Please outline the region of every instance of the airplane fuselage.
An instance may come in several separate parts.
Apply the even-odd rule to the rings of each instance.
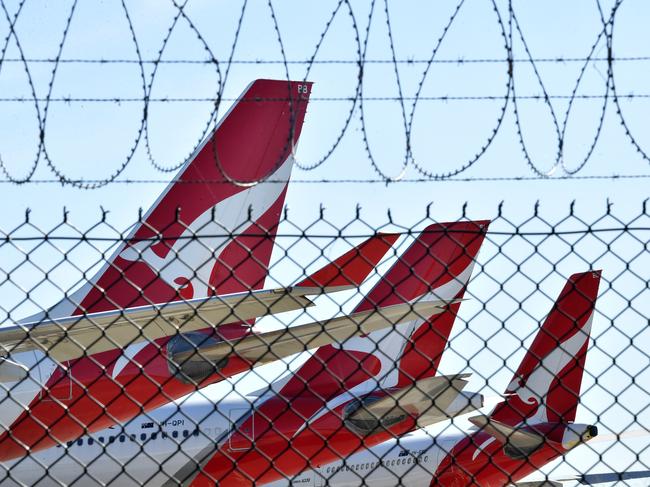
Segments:
[[[87,432],[99,431],[118,421],[125,421],[137,416],[140,412],[153,410],[170,401],[195,391],[198,383],[202,386],[219,381],[251,368],[251,364],[234,356],[221,368],[213,368],[211,373],[198,377],[193,381],[191,376],[175,373],[173,362],[168,359],[168,338],[162,338],[153,344],[146,342],[131,345],[124,350],[108,351],[61,364],[56,363],[41,352],[22,352],[9,356],[11,360],[24,366],[29,372],[29,378],[6,384],[0,390],[0,402],[3,406],[1,420],[4,430],[0,435],[0,462],[25,454],[25,446],[38,449],[55,446],[57,442],[75,438]],[[248,328],[240,327],[242,337]]]
[[[31,485],[40,481],[39,485],[81,484],[86,485],[108,484],[121,485],[170,485],[194,479],[196,472],[212,459],[216,452],[235,459],[264,446],[254,443],[262,432],[246,430],[245,418],[249,416],[254,399],[235,395],[215,402],[206,398],[203,392],[197,392],[176,403],[168,404],[152,412],[138,417],[123,426],[115,426],[22,458],[2,463],[5,478],[0,481],[11,486],[11,481]],[[408,434],[403,441],[408,442],[408,452],[402,448],[398,454],[389,442],[350,457],[355,463],[347,462],[348,467],[342,468],[339,463],[328,465],[323,455],[313,455],[312,464],[322,461],[322,466],[315,472],[307,471],[291,482],[298,485],[324,485],[323,478],[344,486],[367,475],[381,485],[394,485],[396,475],[405,474],[407,479],[431,478],[437,465],[442,461],[444,448],[440,442],[432,448],[430,435]],[[327,431],[320,429],[319,433],[332,435],[331,447],[341,449],[346,441],[339,441],[347,432],[335,431],[343,426],[335,413],[327,413],[328,422],[338,426]],[[222,465],[222,471],[232,469],[233,475],[252,467],[235,461],[228,465]],[[377,442],[390,437],[392,433],[384,432],[370,440]],[[413,427],[412,420],[398,426],[398,433]],[[443,439],[451,448],[459,440],[456,436]],[[312,447],[322,451],[322,445],[314,441]],[[282,436],[282,430],[274,433]]]

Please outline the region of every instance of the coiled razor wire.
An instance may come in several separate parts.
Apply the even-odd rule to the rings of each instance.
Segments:
[[[245,59],[237,56],[240,37],[249,27],[247,1],[243,1],[235,19],[236,27],[226,57],[219,57],[188,11],[189,0],[170,2],[175,12],[154,58],[146,60],[142,54],[142,34],[134,24],[127,3],[122,1],[119,8],[127,26],[135,58],[98,59],[91,56],[66,58],[64,54],[71,29],[77,17],[77,1],[71,2],[54,58],[31,58],[20,38],[20,23],[28,14],[28,0],[20,0],[12,13],[5,0],[0,2],[7,30],[0,49],[0,77],[5,64],[19,64],[24,68],[30,96],[0,96],[0,103],[18,103],[32,106],[38,136],[31,159],[19,164],[11,161],[13,167],[24,167],[22,175],[10,170],[0,147],[0,167],[6,183],[48,182],[48,178],[34,177],[42,161],[54,177],[50,181],[88,189],[100,187],[117,180],[131,163],[138,147],[143,144],[150,166],[163,175],[178,170],[203,142],[222,113],[222,104],[234,100],[223,95],[232,65],[279,65],[284,67],[284,77],[290,78],[290,66],[305,66],[303,79],[308,80],[315,65],[356,65],[355,83],[349,96],[312,97],[312,102],[345,102],[347,106],[340,127],[334,127],[333,138],[321,153],[308,162],[297,158],[296,165],[303,171],[313,171],[328,162],[357,120],[368,164],[377,178],[320,178],[323,183],[358,180],[373,182],[455,180],[480,162],[504,126],[505,117],[511,104],[518,141],[526,164],[534,177],[541,179],[576,175],[588,166],[598,141],[602,139],[607,108],[612,102],[628,141],[643,160],[650,163],[650,157],[638,132],[631,125],[622,101],[639,102],[650,98],[650,93],[620,93],[617,82],[617,65],[648,63],[650,55],[615,57],[616,33],[626,28],[617,17],[620,11],[634,8],[631,0],[616,0],[610,11],[605,13],[599,0],[594,5],[601,23],[584,57],[536,57],[519,18],[520,5],[510,0],[500,5],[496,0],[485,0],[493,14],[492,20],[503,43],[503,57],[441,59],[438,54],[453,28],[463,21],[463,12],[482,4],[465,0],[458,1],[440,32],[433,32],[429,57],[400,58],[397,53],[407,39],[392,25],[393,9],[400,8],[384,0],[381,5],[375,0],[363,5],[338,0],[324,20],[312,53],[303,60],[288,58],[284,45],[285,30],[272,1],[267,2],[269,22],[275,32],[280,58]],[[48,149],[49,112],[54,103],[133,103],[142,104],[141,119],[123,158],[107,177],[82,179],[69,176]],[[414,154],[413,126],[424,110],[424,102],[450,103],[462,101],[498,102],[494,119],[481,143],[469,158],[452,163],[449,170],[435,170],[436,158]],[[64,64],[133,64],[138,66],[141,97],[108,96],[92,97],[54,96],[58,67]],[[154,154],[150,132],[152,104],[209,102],[212,106],[186,157],[178,160],[162,160]],[[503,94],[424,94],[424,87],[434,65],[504,65]],[[403,135],[395,134],[404,144],[398,170],[392,175],[377,158],[381,151],[369,138],[369,122],[375,126],[382,120],[369,120],[364,105],[372,100],[398,102]],[[218,78],[213,97],[154,96],[162,64],[194,64],[210,66]],[[554,156],[545,163],[531,153],[526,135],[530,130],[522,119],[520,105],[523,100],[541,101],[552,122]],[[593,100],[598,106],[594,130],[582,154],[574,162],[566,159],[568,128],[577,100]],[[181,25],[192,32],[201,48],[203,59],[165,59],[169,42]],[[564,93],[550,93],[542,65],[559,65],[565,63],[581,63],[577,76]],[[363,67],[383,64],[392,67],[394,92],[371,97],[365,93],[369,78]],[[322,46],[333,34],[333,24],[346,27],[349,36],[342,44],[354,55],[350,58],[342,51],[340,58],[321,59]],[[601,93],[582,93],[586,69],[597,62],[607,66]],[[420,66],[425,67],[412,95],[408,94],[398,66]],[[516,74],[520,66],[532,68],[534,83],[540,94],[523,93],[518,87]],[[46,92],[42,94],[34,81],[34,66],[52,64]],[[369,57],[369,46],[386,41],[386,59]],[[256,181],[236,181],[222,170],[215,151],[215,163],[229,182],[250,185]],[[368,7],[367,23],[364,28],[359,22],[361,7]],[[567,101],[563,116],[559,116],[554,100]],[[465,180],[486,180],[490,177],[464,175]],[[629,177],[624,174],[609,173],[595,177]],[[17,55],[8,55],[10,43],[15,43]],[[415,178],[406,176],[410,167],[418,174]],[[515,57],[519,45],[523,48],[524,57]],[[519,178],[506,175],[496,179]],[[287,140],[287,150],[295,150]],[[599,54],[605,48],[607,56]]]

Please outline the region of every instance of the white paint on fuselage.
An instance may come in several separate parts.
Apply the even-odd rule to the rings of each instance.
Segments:
[[[197,392],[148,414],[139,416],[122,427],[116,426],[59,446],[26,457],[1,464],[0,476],[3,485],[36,485],[43,487],[75,484],[84,486],[107,485],[133,486],[137,485],[162,486],[193,461],[201,463],[201,455],[213,454],[237,421],[250,411],[252,399],[234,394],[222,399],[207,397],[205,392]],[[458,428],[453,426],[454,434],[440,435],[428,429],[422,429],[350,456],[345,463],[339,461],[302,474],[291,481],[274,482],[273,486],[299,485],[308,486],[334,485],[338,486],[367,485],[371,483],[374,487],[393,486],[402,479],[402,485],[428,485],[439,463],[462,437]]]
[[[452,448],[461,438],[460,433],[437,436],[424,428],[398,438],[387,441],[370,449],[364,450],[347,458],[301,474],[289,481],[285,480],[269,483],[266,487],[306,486],[315,487],[325,486],[348,487],[368,486],[377,487],[393,487],[397,485],[419,486],[428,487],[438,466]]]
[[[3,485],[37,485],[41,487],[67,485],[108,485],[131,486],[140,485],[161,486],[185,465],[207,448],[212,452],[239,418],[250,410],[250,400],[244,397],[226,398],[216,403],[198,392],[178,401],[136,418],[122,427],[118,425],[68,443],[26,457],[1,464],[0,476]]]

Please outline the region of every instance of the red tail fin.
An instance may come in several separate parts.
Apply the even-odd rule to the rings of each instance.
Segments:
[[[397,374],[395,364],[401,357],[404,368],[403,378],[423,378],[446,344],[446,340],[439,347],[440,339],[430,346],[407,349],[408,356],[404,356],[406,344],[413,331],[423,325],[423,319],[373,333],[365,337],[352,338],[341,345],[322,347],[296,372],[282,389],[282,394],[288,396],[303,393],[308,386],[310,393],[323,398],[352,388],[371,379],[375,388],[378,380],[385,388],[397,385]],[[412,301],[431,293],[434,299],[453,299],[462,293],[471,272],[471,267],[487,227],[486,222],[464,222],[460,223],[436,224],[428,227],[404,253],[354,311],[362,311],[374,308]],[[436,329],[436,333],[447,337],[453,320],[443,321],[445,329]],[[430,334],[421,332],[425,339],[431,338]]]
[[[491,417],[495,420],[513,426],[524,421],[528,424],[548,422],[557,422],[564,423],[574,421],[579,398],[594,311],[600,279],[601,271],[592,271],[571,276],[565,286],[506,390],[508,398],[497,406]]]
[[[398,386],[400,387],[418,380],[435,376],[459,309],[460,303],[451,305],[446,312],[434,316],[414,327],[414,331],[406,345],[399,364],[399,371]],[[450,246],[450,257],[446,259],[449,263],[446,270],[440,267],[437,271],[453,277],[446,286],[451,290],[440,289],[435,292],[445,299],[455,298],[459,299],[464,297],[466,289],[476,257],[482,245],[489,226],[489,221],[458,222],[445,229],[453,241]],[[453,292],[450,288],[458,289],[457,293],[452,296]],[[439,281],[436,276],[434,282]]]
[[[263,287],[293,162],[292,152],[300,134],[312,83],[305,83],[269,80],[258,80],[252,83],[180,172],[129,237],[127,244],[122,245],[93,280],[53,310],[55,315],[68,315],[207,296],[216,293],[222,294]],[[255,183],[267,179],[280,182]]]

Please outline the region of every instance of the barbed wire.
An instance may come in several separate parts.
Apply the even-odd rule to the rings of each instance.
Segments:
[[[286,28],[281,28],[272,2],[266,3],[281,58],[246,58],[237,48],[248,23],[247,1],[242,3],[236,18],[236,29],[226,56],[218,54],[186,8],[189,2],[172,2],[174,13],[155,57],[144,57],[142,46],[144,35],[133,24],[129,7],[122,1],[121,14],[128,29],[134,57],[65,57],[65,52],[71,27],[77,19],[76,2],[71,2],[55,57],[30,56],[20,42],[20,25],[26,14],[22,0],[13,13],[2,3],[7,30],[0,52],[0,74],[10,66],[22,66],[29,86],[29,95],[0,96],[0,104],[32,104],[36,128],[35,153],[30,162],[7,161],[0,147],[0,167],[6,183],[45,183],[48,178],[34,176],[41,162],[55,175],[50,181],[87,189],[100,187],[115,181],[131,163],[139,147],[143,145],[150,165],[158,172],[169,173],[178,170],[203,142],[222,112],[222,105],[238,99],[225,94],[231,66],[274,65],[284,68],[284,76],[290,77],[290,66],[304,66],[306,80],[315,66],[338,65],[356,67],[355,83],[349,96],[313,96],[311,103],[349,103],[339,127],[333,127],[331,145],[311,160],[296,159],[296,164],[302,171],[313,171],[332,158],[357,121],[368,164],[376,178],[317,178],[320,183],[345,182],[419,182],[448,180],[477,181],[521,180],[521,177],[469,175],[454,180],[482,161],[498,134],[502,132],[507,113],[514,114],[514,126],[525,163],[537,179],[550,179],[575,175],[587,167],[603,134],[607,109],[612,104],[630,145],[642,160],[650,161],[639,131],[630,120],[629,103],[650,99],[650,93],[621,90],[617,82],[617,66],[641,64],[650,61],[650,55],[614,55],[615,21],[626,0],[616,0],[608,13],[597,3],[600,25],[586,56],[537,56],[527,41],[527,30],[520,25],[518,8],[510,0],[506,3],[488,2],[503,54],[495,56],[440,57],[441,48],[447,46],[449,34],[461,23],[464,12],[469,9],[464,0],[457,2],[439,33],[432,33],[430,56],[401,57],[397,49],[409,39],[391,24],[391,10],[385,1],[380,8],[374,0],[367,4],[367,23],[360,22],[362,8],[343,0],[337,1],[322,25],[312,55],[290,59],[283,46]],[[53,158],[48,137],[49,112],[54,104],[141,104],[141,119],[133,125],[135,131],[122,159],[106,178],[79,179],[69,174],[61,157]],[[418,120],[433,113],[426,102],[496,102],[493,122],[486,122],[484,135],[473,134],[479,142],[469,157],[454,154],[458,159],[444,162],[450,169],[441,170],[429,152],[423,152],[423,137],[415,129]],[[203,103],[210,109],[185,158],[163,161],[153,153],[150,130],[153,105]],[[141,96],[61,96],[57,72],[60,65],[136,65],[138,69]],[[429,84],[431,67],[436,66],[490,65],[502,69],[502,93],[431,93],[423,88]],[[196,65],[210,68],[217,80],[213,96],[155,96],[160,76],[158,67],[165,65]],[[371,137],[369,123],[376,127],[377,119],[368,119],[367,105],[372,102],[398,103],[401,130],[393,135],[403,146],[398,169],[393,175],[376,157],[383,152],[380,143]],[[545,162],[531,151],[531,126],[522,120],[521,105],[525,101],[542,102],[552,124],[554,156]],[[574,117],[576,101],[592,101],[597,104],[594,130],[582,154],[571,160],[567,159],[568,126]],[[557,66],[568,63],[581,65],[571,88],[563,92],[552,92],[539,65]],[[189,30],[201,46],[199,59],[166,58],[170,39],[180,28]],[[349,40],[345,56],[322,58],[322,49],[337,22],[345,27]],[[368,83],[373,80],[364,68],[372,65],[394,67],[384,83],[394,84],[395,94],[368,93]],[[588,66],[602,66],[602,92],[583,92]],[[424,68],[412,94],[408,93],[405,73],[401,69],[409,66]],[[378,29],[384,29],[380,38],[388,43],[388,56],[383,57],[370,50],[376,41]],[[51,73],[45,84],[40,82],[44,75],[35,73],[36,66],[50,66]],[[601,174],[587,179],[646,177],[641,175]],[[521,77],[521,70],[530,68],[533,75],[527,80]],[[156,180],[125,178],[121,183]],[[561,112],[553,102],[567,102]],[[407,176],[410,168],[419,175],[415,178]],[[23,167],[22,175],[16,173],[16,167]],[[9,46],[17,46],[9,56]]]
[[[489,182],[544,181],[548,181],[549,177],[541,176],[494,176],[492,177],[469,177],[429,178],[403,178],[398,182],[403,184],[432,182],[431,181],[452,183],[477,182]],[[387,181],[383,179],[370,178],[358,179],[305,179],[293,178],[289,180],[279,179],[266,179],[263,184],[285,184],[289,182],[293,184],[318,184],[322,183],[329,184],[375,184],[388,185],[396,182]],[[161,184],[178,183],[191,185],[198,184],[231,185],[229,181],[205,179],[201,180],[183,179],[125,179],[114,179],[110,184]],[[593,175],[577,175],[553,176],[554,181],[582,180],[586,181],[593,180],[625,180],[650,179],[650,174],[597,174]],[[30,184],[53,184],[60,185],[66,183],[55,179],[31,179]],[[100,184],[105,180],[80,179],[72,181],[80,185],[86,183],[93,184]],[[0,180],[0,184],[12,184],[12,181]]]
[[[469,58],[429,59],[408,58],[404,59],[399,58],[393,59],[364,59],[363,64],[497,64],[554,63],[615,62],[645,62],[650,61],[650,56],[614,56],[610,58],[597,56],[593,57],[560,57],[522,58],[504,59],[496,58]],[[2,61],[8,63],[48,63],[71,64],[190,64],[209,65],[217,63],[217,60],[183,59],[143,59],[142,61],[130,59],[104,58],[93,59],[89,58],[63,58],[58,60],[51,58],[7,58]],[[347,64],[358,65],[358,60],[338,59],[296,59],[290,60],[252,59],[233,59],[220,62],[221,65],[254,64],[290,64],[304,65],[310,63],[315,65],[322,64]]]

